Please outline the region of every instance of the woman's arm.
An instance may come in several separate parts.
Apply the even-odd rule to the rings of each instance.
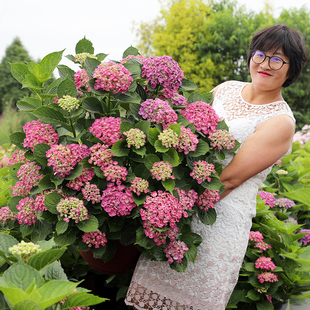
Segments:
[[[220,176],[220,180],[226,187],[224,191],[220,196],[222,198],[229,194],[234,189],[253,176],[266,169],[273,164],[287,152],[291,145],[293,136],[295,129],[295,124],[291,117],[287,115],[278,115],[258,125],[255,132],[248,137],[229,165],[223,169],[223,171]]]

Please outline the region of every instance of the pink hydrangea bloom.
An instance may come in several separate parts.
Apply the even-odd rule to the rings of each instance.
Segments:
[[[146,236],[152,239],[154,239],[154,241],[158,246],[167,242],[167,238],[169,238],[171,240],[175,240],[176,237],[179,229],[178,228],[177,226],[176,226],[172,228],[170,227],[166,229],[168,230],[163,231],[159,231],[148,221],[143,221],[144,233]]]
[[[190,128],[185,128],[184,126],[180,126],[181,130],[181,135],[180,135],[176,149],[180,152],[184,152],[185,155],[192,151],[192,152],[196,151],[197,145],[199,141],[196,135],[192,132]]]
[[[105,178],[106,176],[107,181],[116,182],[117,186],[121,184],[121,180],[125,181],[128,173],[126,167],[122,166],[119,166],[117,162],[115,162],[117,161],[113,162],[107,166],[102,168],[101,170],[103,171]]]
[[[138,149],[145,145],[146,141],[146,136],[144,132],[138,128],[132,128],[128,131],[123,133],[126,137],[127,146],[129,149],[132,145],[133,146],[137,149]]]
[[[306,142],[310,140],[310,125],[305,125],[302,129],[301,131],[297,131],[294,135],[293,138],[293,142],[299,141],[301,144],[305,144]]]
[[[54,171],[54,175],[59,175],[61,178],[66,176],[70,174],[70,173],[78,163],[82,161],[82,159],[90,155],[91,151],[87,147],[86,145],[71,144],[69,145],[53,145],[50,150],[46,151],[46,156],[48,159],[48,166],[52,166]]]
[[[198,161],[193,163],[194,166],[192,171],[190,174],[190,175],[193,179],[197,180],[198,184],[200,184],[205,181],[211,182],[211,174],[213,173],[215,174],[216,172],[214,168],[214,165],[202,160],[200,160]]]
[[[280,198],[276,199],[276,200],[274,204],[279,207],[288,209],[294,206],[296,206],[295,202],[287,198]]]
[[[87,74],[85,70],[86,69],[81,69],[76,72],[74,76],[74,81],[76,85],[76,88],[79,89],[84,86],[85,87],[86,87],[89,92],[90,90],[88,83],[90,79],[90,78]]]
[[[184,256],[184,253],[189,250],[186,244],[182,241],[178,240],[179,241],[174,240],[170,242],[169,242],[167,246],[163,251],[166,253],[166,257],[168,258],[168,262],[171,264],[175,261],[179,263],[181,263]]]
[[[308,229],[304,229],[298,232],[301,233],[307,233],[306,235],[299,239],[299,241],[303,243],[305,245],[309,245],[310,243],[310,230]]]
[[[75,222],[76,223],[89,219],[88,211],[86,207],[84,205],[83,201],[75,197],[68,197],[70,198],[61,199],[59,203],[57,205],[56,209],[60,214],[64,221],[69,223],[70,219],[74,220]]]
[[[148,83],[154,88],[159,84],[164,87],[163,91],[168,99],[176,92],[181,85],[184,74],[180,68],[177,62],[173,60],[170,56],[156,56],[154,57],[150,57],[146,59],[143,63],[142,72],[142,77],[145,77]]]
[[[177,122],[178,117],[176,113],[171,107],[168,102],[169,101],[164,101],[158,98],[154,99],[148,99],[141,104],[140,108],[139,113],[142,117],[148,121],[157,123],[158,124],[162,124],[164,129],[166,129],[169,125],[174,124],[178,123]]]
[[[187,101],[184,96],[181,95],[177,93],[173,93],[170,99],[171,99],[173,105],[176,106],[181,106],[179,105],[185,106],[187,105]]]
[[[101,168],[101,170],[105,167],[113,163],[112,156],[113,158],[113,153],[112,155],[111,151],[107,145],[103,144],[97,143],[90,148],[91,154],[90,153],[90,158],[88,161],[89,163],[99,167]]]
[[[266,249],[272,248],[272,246],[263,241],[256,243],[254,247],[255,248],[259,249],[260,253],[263,253],[261,252],[268,250]]]
[[[150,196],[148,196],[143,204],[143,208],[141,208],[140,212],[142,220],[150,222],[154,227],[162,228],[162,227],[170,225],[170,227],[175,227],[177,222],[179,221],[183,214],[183,207],[179,204],[178,199],[168,192],[159,191],[152,192]]]
[[[275,198],[273,193],[271,193],[264,191],[259,191],[258,194],[262,200],[265,200],[265,205],[269,205],[270,207],[274,207],[274,206],[276,202],[276,198]]]
[[[82,189],[83,198],[88,201],[90,201],[93,203],[91,204],[99,203],[101,200],[101,196],[99,188],[94,184],[92,184],[88,182],[86,182],[86,183]]]
[[[34,198],[31,198],[27,197],[21,199],[16,207],[19,211],[16,216],[17,220],[18,220],[19,224],[26,224],[30,226],[38,221],[37,217],[38,211],[35,206],[35,202]]]
[[[83,166],[83,171],[81,175],[75,179],[69,181],[66,185],[66,186],[70,188],[78,191],[81,190],[81,189],[85,183],[91,181],[95,173],[93,169],[94,168],[84,168]]]
[[[133,208],[137,207],[132,196],[132,192],[123,185],[115,185],[112,183],[108,183],[107,188],[103,191],[101,205],[103,208],[111,217],[116,216],[122,216],[129,215]]]
[[[183,215],[184,217],[188,217],[188,216],[187,212],[184,211],[188,210],[191,210],[193,207],[195,203],[198,198],[198,194],[192,189],[191,189],[187,191],[177,188],[176,187],[179,197],[179,203],[180,205],[183,209],[184,210]]]
[[[266,272],[262,273],[257,276],[258,280],[260,283],[269,282],[278,282],[278,278],[277,275],[271,272]]]
[[[46,211],[47,209],[45,205],[45,194],[38,194],[35,199],[34,204],[34,208],[38,210],[39,212]]]
[[[93,247],[98,248],[101,246],[105,246],[106,242],[107,242],[106,233],[98,231],[95,231],[91,232],[85,232],[82,237],[82,241],[88,245],[88,247],[90,247],[95,246]]]
[[[110,117],[101,117],[100,119],[96,119],[92,125],[89,129],[90,132],[104,143],[109,146],[113,145],[115,142],[121,138],[121,132],[120,130],[121,120],[120,118]]]
[[[8,165],[10,166],[16,163],[25,163],[26,161],[25,152],[21,150],[16,149],[12,155],[12,157],[13,158],[9,159]]]
[[[94,71],[93,77],[95,78],[95,82],[94,89],[103,89],[108,92],[112,91],[114,95],[119,92],[124,93],[128,90],[133,79],[129,70],[125,68],[122,64],[117,64],[109,61],[105,63],[100,64]]]
[[[262,242],[264,238],[262,234],[258,231],[250,231],[249,238],[250,241],[258,242]]]
[[[28,195],[30,191],[33,187],[37,186],[39,182],[44,176],[44,175],[39,172],[41,168],[40,166],[36,165],[36,163],[27,161],[26,163],[21,166],[17,172],[17,176],[19,180],[16,183],[11,189],[12,189],[12,196],[24,196]]]
[[[274,270],[276,267],[274,263],[272,261],[270,257],[259,257],[255,262],[255,268],[260,269],[270,270]]]
[[[29,148],[33,151],[33,148],[36,144],[43,143],[47,144],[51,146],[58,143],[59,137],[59,136],[55,131],[51,125],[41,123],[40,120],[35,120],[24,124],[23,129],[24,133],[25,131],[26,137],[24,140],[23,146]]]
[[[161,162],[155,162],[150,170],[152,177],[153,178],[159,181],[161,180],[164,181],[167,179],[175,179],[175,178],[172,173],[173,173],[173,168],[171,164],[168,163],[170,162],[159,161]]]
[[[160,140],[163,146],[169,148],[173,147],[174,149],[178,144],[178,142],[179,138],[177,133],[170,128],[168,128],[164,130],[158,135],[158,140]]]
[[[16,219],[16,215],[10,210],[8,206],[7,206],[0,208],[0,222],[4,223],[11,220],[14,221]]]
[[[146,180],[139,177],[135,177],[134,179],[130,181],[130,185],[131,184],[129,189],[137,195],[140,196],[141,193],[148,193],[149,191],[148,186],[149,188],[149,182]]]
[[[269,302],[272,303],[272,297],[268,295],[265,294],[266,297]]]
[[[215,132],[211,132],[209,135],[209,139],[212,141],[211,144],[212,147],[218,149],[218,150],[227,149],[225,150],[233,149],[235,146],[235,140],[233,136],[226,130],[216,130]]]
[[[181,112],[184,117],[192,124],[194,124],[196,130],[200,131],[205,134],[209,134],[216,131],[216,127],[220,119],[219,118],[215,111],[210,105],[206,103],[201,101],[197,101],[190,104]]]
[[[215,207],[215,203],[220,200],[219,190],[214,190],[204,189],[206,190],[202,193],[204,194],[199,195],[197,200],[196,201],[197,206],[201,209],[203,209],[206,211],[210,210],[208,209],[212,209]]]
[[[146,57],[142,55],[128,55],[128,56],[120,61],[122,64],[127,63],[129,59],[138,59],[142,64],[146,59]]]

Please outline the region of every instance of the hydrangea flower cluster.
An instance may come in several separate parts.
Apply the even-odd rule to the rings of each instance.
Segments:
[[[95,174],[93,168],[84,168],[83,166],[83,171],[81,175],[78,177],[74,179],[69,181],[66,185],[68,187],[75,190],[80,191],[84,184],[87,182],[91,181]]]
[[[310,243],[310,230],[308,229],[304,229],[298,232],[301,233],[307,233],[306,235],[299,239],[299,241],[303,243],[305,245],[309,245]]]
[[[98,231],[95,231],[91,232],[85,232],[82,237],[82,241],[88,245],[88,247],[90,247],[95,246],[93,247],[98,248],[101,246],[105,246],[106,242],[107,242],[106,233]]]
[[[183,72],[180,68],[177,62],[176,62],[169,56],[156,56],[154,57],[150,57],[146,59],[143,63],[142,72],[142,77],[145,77],[147,81],[151,86],[152,88],[156,88],[157,84],[161,84],[164,88],[163,91],[168,99],[174,94],[182,84],[182,80],[184,76]]]
[[[80,53],[75,55],[74,61],[79,63],[84,66],[85,65],[85,61],[88,56],[88,58],[97,59],[97,56],[96,56],[92,54],[88,53],[84,52],[86,53]]]
[[[101,168],[101,170],[105,168],[106,166],[110,165],[113,161],[112,159],[113,155],[111,152],[111,151],[107,145],[98,143],[96,144],[94,144],[90,149],[91,152],[90,157],[88,161],[91,164],[93,164]]]
[[[190,174],[190,175],[193,179],[197,180],[198,184],[200,184],[205,181],[211,182],[211,177],[210,177],[212,173],[216,173],[215,169],[213,164],[209,164],[208,162],[202,160],[198,160],[198,161],[193,163],[194,166],[192,171]]]
[[[139,177],[135,177],[134,179],[130,181],[130,185],[131,184],[129,189],[134,193],[139,196],[140,196],[141,193],[148,193],[149,191],[149,182],[146,180]]]
[[[62,99],[61,97],[58,101],[58,104],[62,109],[67,111],[70,112],[74,110],[79,108],[80,104],[78,99],[75,97],[70,96],[68,95],[64,95]]]
[[[200,131],[205,134],[209,134],[214,132],[216,131],[216,127],[220,119],[219,118],[214,109],[210,105],[206,103],[201,101],[197,101],[197,102],[190,103],[181,113],[190,123],[194,125],[195,129],[198,131]]]
[[[10,166],[16,163],[25,163],[26,161],[25,152],[21,150],[16,149],[12,155],[8,162],[9,167]]]
[[[187,101],[184,96],[181,95],[177,93],[173,93],[170,99],[171,99],[172,104],[175,106],[185,106],[187,105]]]
[[[23,146],[29,148],[33,151],[33,147],[37,144],[42,143],[48,144],[50,146],[54,145],[52,144],[57,144],[59,139],[59,136],[55,131],[52,126],[48,124],[44,124],[39,120],[35,120],[24,124],[23,129],[24,133],[25,131],[26,137],[24,140]]]
[[[133,146],[137,149],[139,149],[146,144],[146,136],[144,132],[138,128],[131,128],[129,131],[123,132],[123,136],[124,134],[126,137],[127,146],[129,149],[132,145]]]
[[[260,269],[270,270],[274,270],[276,267],[274,263],[272,261],[270,257],[259,257],[255,262],[255,268]]]
[[[264,238],[262,234],[258,231],[250,231],[249,238],[250,241],[258,242],[262,242]]]
[[[128,60],[131,59],[138,59],[142,64],[146,59],[146,57],[142,55],[128,55],[128,56],[120,61],[122,64],[127,63],[128,63]]]
[[[87,74],[85,70],[86,69],[81,69],[76,72],[74,76],[74,81],[76,85],[76,88],[79,89],[84,86],[85,87],[86,87],[88,91],[90,91],[90,87],[89,87],[88,83],[90,79],[90,78]]]
[[[209,135],[209,139],[212,141],[211,144],[212,147],[218,149],[218,150],[227,149],[225,150],[233,149],[235,146],[235,140],[233,136],[226,130],[216,130],[215,132],[211,132]]]
[[[19,180],[16,183],[11,189],[12,189],[12,196],[27,196],[32,188],[38,185],[39,181],[45,176],[39,173],[41,167],[37,165],[35,164],[37,163],[28,161],[20,167],[17,172],[17,176]]]
[[[183,209],[184,210],[183,215],[184,217],[188,217],[188,213],[184,211],[188,210],[191,210],[193,207],[195,203],[198,198],[198,194],[192,189],[191,189],[187,191],[177,188],[176,187],[179,197],[179,203],[180,205]]]
[[[143,205],[143,208],[141,208],[140,212],[142,220],[150,222],[154,227],[162,228],[162,227],[170,225],[170,227],[174,228],[181,218],[183,213],[183,207],[179,204],[178,199],[171,194],[160,190],[152,192],[149,197],[148,195]]]
[[[205,190],[202,194],[198,196],[198,198],[196,202],[197,206],[199,206],[200,209],[204,209],[206,211],[210,210],[208,209],[212,209],[215,207],[215,203],[220,200],[219,190],[213,190],[205,189]]]
[[[68,197],[70,198],[61,199],[59,203],[57,205],[56,209],[60,214],[64,221],[69,223],[70,219],[74,220],[76,224],[77,223],[89,219],[88,211],[86,207],[84,205],[83,201],[75,197]]]
[[[16,216],[17,220],[18,220],[19,224],[26,224],[30,226],[38,221],[37,218],[38,211],[35,205],[35,199],[31,197],[26,197],[21,199],[16,207],[19,211]]]
[[[158,124],[162,124],[165,130],[169,125],[173,124],[176,124],[177,122],[178,117],[176,113],[171,107],[168,102],[169,101],[164,101],[158,98],[154,99],[148,99],[141,104],[140,108],[139,113],[142,117],[148,121],[157,123]]]
[[[95,82],[94,89],[103,89],[108,92],[112,91],[114,95],[119,92],[124,93],[128,90],[133,79],[129,70],[125,68],[122,64],[117,64],[109,61],[105,63],[100,64],[95,70],[93,76],[95,78]]]
[[[184,126],[180,126],[181,132],[176,149],[180,152],[184,152],[185,155],[192,151],[192,152],[196,151],[197,145],[199,141],[196,135],[192,132],[190,128],[185,128]]]
[[[310,140],[310,125],[305,125],[302,129],[301,131],[297,131],[294,135],[293,138],[293,142],[297,142],[297,141],[302,144],[304,144],[308,141]]]
[[[283,169],[280,169],[276,171],[276,174],[281,175],[279,176],[286,175],[289,173],[287,171]]]
[[[136,203],[134,201],[132,196],[132,192],[123,185],[115,185],[112,183],[108,183],[107,188],[103,191],[102,196],[102,200],[101,205],[103,208],[111,217],[116,216],[122,216],[129,215],[133,208],[136,207]]]
[[[54,171],[54,175],[58,175],[62,178],[70,174],[71,170],[77,165],[77,163],[81,162],[83,158],[89,156],[91,151],[88,149],[86,145],[71,144],[66,146],[61,144],[59,145],[52,145],[51,149],[46,152],[46,156],[48,159],[48,166],[52,166]]]
[[[10,210],[8,206],[6,206],[1,208],[0,209],[0,222],[2,223],[6,223],[8,221],[14,221],[16,219],[16,215]]]
[[[169,148],[173,147],[174,149],[178,144],[179,138],[177,133],[170,128],[168,128],[164,130],[158,135],[158,140],[160,140],[163,146]]]
[[[272,246],[263,241],[256,243],[254,247],[255,248],[259,249],[260,253],[262,253],[262,252],[267,250],[268,249],[272,248]]]
[[[159,181],[164,181],[167,179],[175,179],[175,178],[172,173],[173,173],[173,168],[171,164],[168,163],[170,162],[159,161],[161,162],[155,162],[150,170],[152,177],[153,178]]]
[[[279,207],[288,209],[293,207],[296,206],[295,202],[287,198],[278,198],[277,200],[276,198],[275,204],[276,206],[280,206]]]
[[[257,276],[258,280],[260,283],[269,282],[278,282],[278,278],[277,275],[271,272],[267,272],[267,271],[263,273],[262,273]]]
[[[128,173],[126,167],[123,166],[119,166],[117,162],[115,162],[117,161],[113,162],[107,166],[102,168],[101,170],[103,171],[105,178],[106,176],[107,181],[116,182],[117,185],[121,185],[121,180],[125,181]]]
[[[259,191],[258,194],[262,200],[265,200],[265,205],[269,205],[270,207],[274,207],[274,206],[276,202],[276,198],[275,198],[273,193],[271,193],[264,191]]]
[[[101,196],[99,188],[94,184],[87,182],[83,188],[82,189],[83,198],[88,201],[90,201],[93,203],[91,204],[99,203],[101,200]]]
[[[179,263],[181,263],[185,252],[188,251],[188,248],[184,242],[179,240],[178,241],[174,240],[170,242],[169,242],[167,246],[163,251],[166,253],[166,257],[168,258],[168,262],[171,264],[172,263],[175,261]]]
[[[150,238],[155,240],[154,241],[158,246],[167,242],[167,237],[171,240],[175,240],[178,232],[179,230],[177,226],[170,228],[172,227],[170,227],[163,231],[159,231],[148,221],[144,221],[143,223],[144,231],[145,235]]]
[[[90,132],[104,143],[109,146],[113,145],[115,142],[121,138],[121,132],[120,130],[121,120],[120,118],[110,117],[101,117],[100,119],[96,119],[92,125],[89,129]]]
[[[39,244],[35,244],[32,242],[27,242],[27,243],[22,240],[21,241],[21,242],[16,245],[14,245],[8,249],[12,254],[16,254],[20,255],[24,257],[33,255],[41,252],[40,246]]]

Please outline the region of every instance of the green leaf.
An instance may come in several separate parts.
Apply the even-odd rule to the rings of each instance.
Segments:
[[[216,150],[215,153],[217,160],[220,162],[224,160],[225,160],[225,152],[224,154],[223,150]]]
[[[91,58],[87,57],[85,60],[85,70],[87,74],[90,78],[93,78],[93,75],[95,70],[100,64],[100,62],[96,59]]]
[[[131,46],[127,48],[124,52],[122,56],[123,59],[130,55],[131,55],[135,56],[139,54],[138,49],[132,46]]]
[[[196,259],[197,255],[197,247],[194,245],[192,245],[189,249],[189,250],[185,252],[184,256],[186,257],[188,261],[190,261],[194,263]]]
[[[274,308],[273,304],[266,300],[262,301],[261,301],[256,304],[257,310],[274,310]]]
[[[68,228],[69,224],[68,222],[61,220],[57,222],[56,225],[56,231],[58,235],[65,233]]]
[[[127,156],[129,154],[130,150],[127,146],[126,140],[117,140],[113,145],[111,149],[111,151],[113,155],[118,157]]]
[[[42,83],[32,74],[27,74],[24,79],[22,84],[23,86],[23,88],[27,88],[32,89],[36,91],[39,91],[43,89]]]
[[[51,75],[47,73],[46,74],[40,64],[33,62],[27,63],[29,71],[33,74],[40,83],[43,83],[46,82],[50,77],[51,79]]]
[[[149,133],[151,123],[149,121],[141,120],[143,121],[138,121],[140,122],[136,123],[134,127],[139,129],[142,130],[147,136]]]
[[[102,102],[96,97],[87,97],[83,100],[82,105],[82,107],[88,112],[97,114],[104,115],[103,107],[102,106]]]
[[[59,213],[56,208],[58,203],[59,203],[62,198],[63,200],[63,196],[62,195],[57,193],[58,192],[53,192],[46,195],[45,194],[45,199],[44,201],[45,205],[49,212],[50,212],[53,214],[59,214]]]
[[[22,84],[23,80],[25,79],[26,75],[30,73],[26,64],[18,63],[15,63],[11,64],[11,72],[13,76],[16,80]]]
[[[141,100],[141,97],[135,92],[129,92],[123,93],[125,94],[119,93],[115,94],[115,99],[121,101],[119,102],[135,104],[137,105],[140,104]],[[139,106],[138,107],[139,109]]]
[[[192,157],[197,157],[202,156],[207,154],[210,149],[209,144],[203,140],[200,139],[197,145],[196,151],[194,152],[189,152],[189,155]]]
[[[8,202],[8,205],[11,211],[14,212],[14,211],[16,212],[17,211],[16,207],[19,203],[19,201],[24,197],[20,196],[13,196],[15,197],[11,197]]]
[[[126,119],[122,119],[121,126],[120,124],[120,129],[121,133],[126,132],[133,128],[134,126],[134,124],[133,124]]]
[[[146,168],[150,170],[155,162],[159,162],[160,161],[159,157],[155,156],[157,155],[151,154],[147,154],[145,157],[145,164]]]
[[[137,78],[141,77],[141,66],[139,64],[135,63],[127,62],[128,63],[124,63],[123,66],[127,69],[128,69],[131,74],[131,75],[133,79],[137,79]]]
[[[211,182],[202,182],[201,185],[205,188],[211,190],[220,190],[220,189],[222,186],[223,185],[218,177],[211,177]]]
[[[199,209],[198,215],[201,222],[206,225],[213,225],[215,223],[217,216],[215,209],[209,209],[208,211],[200,210]]]
[[[97,219],[94,215],[89,215],[89,219],[81,221],[77,223],[77,226],[81,231],[86,232],[90,232],[97,231],[98,229],[99,223]]]
[[[204,103],[205,98],[200,94],[197,92],[192,93],[190,96],[189,96],[187,100],[188,104],[199,101],[203,101]]]
[[[198,88],[196,84],[193,82],[189,80],[185,79],[183,79],[182,82],[182,84],[179,89],[185,91],[189,91],[196,90]]]
[[[47,166],[47,160],[46,153],[51,147],[48,145],[44,143],[41,143],[34,145],[33,149],[33,153],[37,162],[42,165]]]
[[[188,263],[187,258],[184,256],[181,263],[177,263],[174,261],[171,265],[170,263],[170,267],[174,270],[178,272],[184,272],[186,270]]]
[[[94,54],[94,48],[92,42],[87,39],[85,37],[79,41],[76,45],[75,49],[75,53],[78,54],[85,53]]]
[[[77,164],[74,168],[70,173],[70,175],[66,176],[65,179],[68,180],[73,180],[80,176],[83,172],[83,166],[81,164]]]
[[[77,292],[79,293],[74,293],[69,295],[66,300],[62,307],[64,309],[70,309],[80,307],[84,307],[91,306],[102,303],[103,302],[108,300],[110,299],[103,298],[96,296],[93,295],[89,293],[83,292]]]
[[[34,115],[45,123],[53,124],[66,123],[66,120],[61,113],[53,109],[46,106],[43,106],[33,111],[33,115]]]
[[[310,192],[308,188],[300,188],[302,189],[298,189],[292,192],[289,192],[285,193],[286,198],[296,201],[302,202],[303,203],[309,206],[310,206]]]
[[[156,152],[163,153],[167,152],[170,149],[162,145],[162,143],[160,140],[156,140],[154,146],[156,150]]]
[[[20,100],[17,104],[18,109],[21,111],[31,112],[42,105],[42,103],[40,99],[27,97],[25,98],[22,99],[24,100]]]
[[[179,164],[179,156],[176,150],[172,148],[171,148],[165,153],[163,153],[162,158],[163,156],[163,161],[167,161],[174,167],[178,166]]]
[[[172,194],[173,191],[175,187],[175,180],[173,179],[169,179],[171,178],[164,180],[166,181],[161,181],[162,184],[164,188]]]
[[[220,121],[219,121],[216,128],[218,130],[225,130],[229,131],[229,128],[224,120]]]
[[[66,77],[58,86],[57,91],[57,95],[59,98],[63,98],[66,95],[76,98],[77,94],[77,91],[75,83],[71,79],[67,78]]]
[[[7,251],[8,249],[9,248],[16,244],[18,244],[18,240],[12,236],[8,234],[3,233],[1,234],[0,235],[0,250]]]
[[[65,65],[58,65],[58,67],[57,67],[59,75],[62,80],[69,78],[70,80],[74,81],[74,79],[75,71],[73,70],[69,67]]]
[[[58,234],[54,236],[54,240],[57,245],[64,246],[74,244],[74,243],[76,240],[76,234],[74,230],[73,229],[69,229],[63,234],[58,235]]]
[[[23,149],[24,148],[23,144],[24,140],[26,137],[25,133],[23,132],[15,132],[10,135],[10,142],[11,140],[12,144],[14,144],[19,148]]]
[[[53,52],[45,56],[40,62],[40,66],[42,67],[43,71],[49,75],[52,75],[53,72],[62,58],[62,53],[63,55],[64,50],[57,52]]]
[[[55,186],[53,182],[52,182],[50,178],[51,176],[52,175],[48,174],[46,175],[40,180],[38,185],[42,191],[44,190],[51,189],[55,188]]]
[[[149,131],[147,135],[147,138],[150,143],[150,144],[154,146],[155,143],[158,139],[158,135],[160,134],[160,130],[157,128],[149,128]]]

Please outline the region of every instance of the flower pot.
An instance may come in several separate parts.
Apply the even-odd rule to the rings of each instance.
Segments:
[[[88,262],[89,266],[93,269],[101,273],[111,275],[117,275],[124,274],[125,272],[134,268],[136,264],[139,257],[140,253],[136,246],[132,244],[127,246],[122,245],[119,241],[116,241],[116,246],[117,248],[116,253],[112,259],[107,262],[105,262],[101,259],[94,258],[91,249],[85,252],[79,251],[84,260]]]

